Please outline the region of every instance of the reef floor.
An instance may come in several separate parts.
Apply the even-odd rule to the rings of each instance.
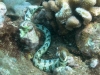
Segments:
[[[48,73],[41,71],[35,67],[34,66],[31,61],[30,58],[31,54],[29,53],[20,52],[20,49],[17,54],[16,51],[17,50],[12,50],[15,52],[13,52],[9,50],[9,51],[5,48],[6,49],[2,48],[0,50],[0,75],[53,75],[53,73]],[[55,54],[57,49],[57,47],[61,46],[66,48],[67,46],[64,42],[64,40],[60,37],[57,35],[52,35],[52,40],[51,45],[48,50],[43,56],[43,58],[49,59],[51,58],[55,58]],[[75,72],[72,74],[70,75],[95,75],[90,73],[92,72],[90,70],[84,61],[82,61],[81,57],[77,55],[72,54],[72,55],[75,59],[76,61],[79,65],[79,67],[77,68],[75,68]],[[17,46],[13,44],[12,44],[8,47]],[[43,41],[41,41],[39,46],[42,45]],[[34,55],[34,52],[37,50],[34,50],[33,53]],[[63,75],[61,74],[56,74],[59,75]],[[15,54],[14,56],[12,55]],[[43,39],[42,37],[41,39]],[[9,42],[11,42],[10,40]]]

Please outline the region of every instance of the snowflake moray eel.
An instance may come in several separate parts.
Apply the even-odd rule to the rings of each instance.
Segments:
[[[51,40],[51,36],[49,30],[45,27],[42,25],[38,25],[40,24],[36,25],[38,29],[42,31],[43,32],[45,36],[45,40],[44,43],[38,50],[35,54],[32,60],[35,66],[41,70],[48,72],[54,71],[53,70],[57,67],[59,67],[60,59],[59,58],[46,60],[47,59],[42,59],[41,57],[47,50],[50,45]],[[31,21],[32,14],[33,16],[35,12],[40,8],[42,7],[40,6],[31,6],[29,7],[28,8],[28,9],[25,15],[25,22],[26,20]]]

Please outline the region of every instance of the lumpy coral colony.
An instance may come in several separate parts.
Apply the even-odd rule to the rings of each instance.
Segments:
[[[77,46],[82,54],[92,57],[92,59],[90,61],[90,65],[88,65],[92,68],[94,68],[99,64],[100,48],[100,35],[99,37],[100,29],[100,23],[94,22],[93,23],[93,18],[96,16],[100,16],[100,0],[49,0],[47,1],[43,1],[42,4],[43,8],[35,14],[34,19],[34,23],[39,23],[44,22],[42,21],[46,19],[48,23],[50,23],[54,30],[55,31],[61,33],[63,35],[64,35],[63,32],[66,33],[73,30],[77,28],[78,32],[77,33],[75,37]],[[10,10],[12,9],[15,13],[12,14],[15,15],[16,15],[21,17],[25,15],[25,11],[27,10],[27,7],[31,5],[28,1],[27,3],[26,0],[10,0],[14,2],[10,2],[9,0],[3,0],[3,2],[7,5],[7,9]],[[0,24],[2,24],[3,20],[4,14],[2,14],[1,9],[0,10]],[[0,8],[2,7],[3,7],[4,11],[3,11],[5,14],[6,10],[5,5],[2,3],[0,3]],[[35,31],[31,33],[35,33],[36,36],[35,29],[33,27],[32,28],[30,24],[31,23],[27,24],[29,22],[24,23],[28,25],[33,29],[31,30]],[[28,38],[28,36],[32,36],[27,33],[28,34],[24,37],[29,39],[27,40],[30,40],[34,42],[33,39],[32,38]],[[39,38],[37,36],[37,41],[35,41],[36,45],[38,44],[38,40]],[[74,59],[71,56],[70,61]],[[24,34],[22,30],[23,35],[20,36],[24,36],[25,32]],[[81,28],[80,32],[78,29]],[[20,25],[22,26],[24,22]],[[17,8],[22,7],[19,9]],[[58,70],[60,68],[59,66]],[[37,3],[40,4],[42,3]],[[14,4],[11,4],[12,3]],[[9,16],[9,13],[8,14]],[[11,13],[10,14],[11,16]]]
[[[95,16],[96,16],[100,15],[100,10],[97,9],[100,9],[99,4],[99,0],[50,0],[48,1],[44,1],[42,4],[46,11],[46,16],[48,19],[52,19],[53,16],[52,15],[52,11],[55,13],[55,17],[57,21],[61,24],[63,24],[67,30],[72,30],[73,28],[77,28],[81,26],[83,22],[84,25],[86,25],[92,21],[92,17]],[[82,21],[82,23],[80,19],[81,17]],[[79,17],[80,16],[80,18]]]

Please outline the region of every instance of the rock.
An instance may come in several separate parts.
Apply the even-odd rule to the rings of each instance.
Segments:
[[[87,56],[94,57],[98,57],[96,56],[100,55],[100,34],[99,36],[100,32],[100,23],[94,22],[96,23],[91,23],[89,24],[81,31],[76,35],[76,42],[79,49],[82,53],[83,54]]]

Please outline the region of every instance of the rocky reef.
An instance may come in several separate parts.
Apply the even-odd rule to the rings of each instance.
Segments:
[[[100,0],[9,0],[0,0],[0,75],[51,75],[100,75],[100,57],[99,59],[100,53],[100,35],[99,37],[100,29]],[[37,24],[41,24],[50,30],[51,35],[52,39],[51,40],[51,44],[47,52],[42,55],[42,58],[45,59],[59,58],[61,62],[60,61],[60,66],[55,68],[52,72],[45,72],[35,67],[32,61],[31,61],[37,51],[43,44],[44,40],[50,36],[46,37],[45,36],[37,27]],[[40,6],[41,8],[36,11],[35,11],[34,15],[32,15],[31,21],[27,20],[24,19],[27,11],[32,5],[32,7],[36,6]],[[42,29],[44,30],[43,26]],[[46,47],[43,46],[45,49]]]
[[[89,56],[96,57],[98,57],[100,53],[99,52],[100,48],[99,50],[99,40],[100,42],[99,37],[99,31],[100,23],[94,22],[95,23],[90,23],[81,31],[80,31],[76,37],[76,42],[79,49],[79,50],[83,51],[81,52]],[[97,55],[98,56],[96,56],[96,55]]]

